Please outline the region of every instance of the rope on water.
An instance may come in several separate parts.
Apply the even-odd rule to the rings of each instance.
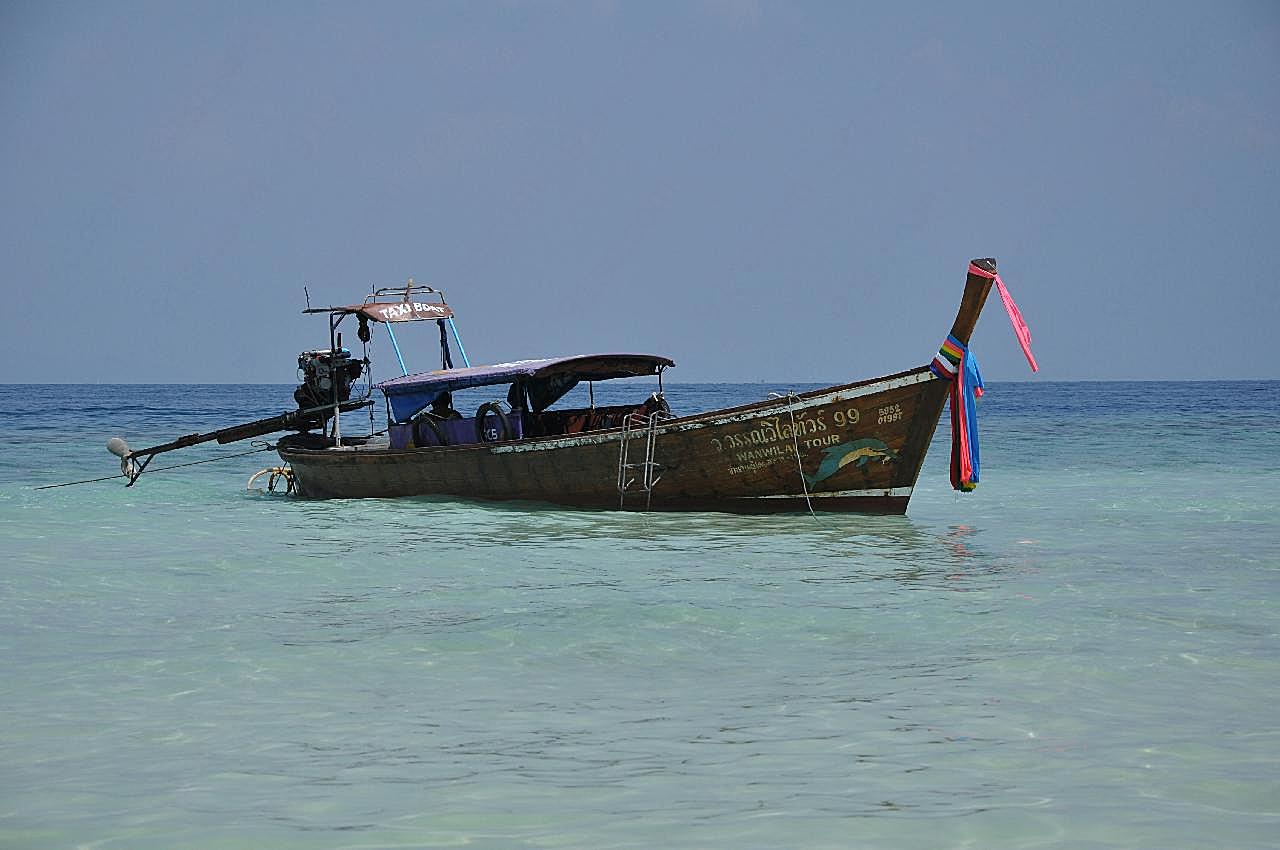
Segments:
[[[240,453],[215,457],[153,469],[149,469],[143,474],[170,470],[207,463],[231,459],[274,450],[274,446],[268,445],[263,447]],[[55,488],[114,480],[125,477],[121,474],[99,478],[34,487],[33,490],[51,489]]]

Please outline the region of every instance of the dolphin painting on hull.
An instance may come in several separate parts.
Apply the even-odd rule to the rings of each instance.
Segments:
[[[831,446],[823,451],[823,459],[814,475],[805,474],[805,480],[809,487],[813,487],[835,474],[838,470],[851,463],[861,468],[874,459],[878,459],[881,464],[898,460],[898,455],[883,442],[873,438],[865,438]]]

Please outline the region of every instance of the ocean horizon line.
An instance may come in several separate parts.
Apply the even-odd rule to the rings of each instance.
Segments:
[[[1046,384],[1210,384],[1233,383],[1280,383],[1280,378],[1091,378],[1067,379],[988,379],[985,383],[1002,385],[1011,384],[1029,385]],[[269,386],[290,387],[297,382],[177,381],[24,381],[20,382],[0,382],[0,387],[77,386],[166,386],[181,387],[204,386]],[[748,380],[667,380],[663,383],[670,386],[733,385],[789,384],[818,387],[840,386],[851,381],[773,380],[764,379]]]

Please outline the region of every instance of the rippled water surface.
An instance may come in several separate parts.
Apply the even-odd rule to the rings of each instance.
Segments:
[[[101,447],[116,432],[137,446],[277,412],[288,406],[289,387],[0,387],[0,846],[20,848],[783,847],[824,848],[1273,848],[1280,833],[1280,424],[1280,384],[997,384],[982,403],[983,484],[965,497],[949,491],[944,423],[906,517],[613,514],[419,499],[309,502],[245,491],[245,479],[275,458],[263,453],[159,473],[126,490],[118,481],[39,491],[32,486],[112,474],[115,460]],[[678,411],[749,401],[786,386],[678,385],[667,390]],[[242,444],[164,456],[156,466],[247,451]]]

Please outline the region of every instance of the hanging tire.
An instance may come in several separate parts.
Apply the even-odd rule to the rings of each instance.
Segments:
[[[422,438],[427,433],[431,434],[436,440],[434,445],[441,446],[449,445],[442,430],[434,419],[429,415],[425,415],[413,421],[413,442],[415,447],[430,446]]]
[[[502,410],[498,401],[491,401],[483,404],[478,408],[475,419],[478,442],[503,442],[511,439],[511,433],[510,424],[506,414]],[[491,433],[486,426],[486,421],[491,414],[498,418],[500,427]]]

